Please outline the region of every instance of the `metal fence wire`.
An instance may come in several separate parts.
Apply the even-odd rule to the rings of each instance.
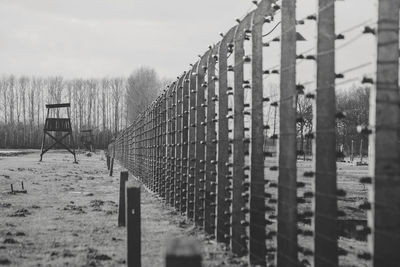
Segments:
[[[110,154],[150,189],[204,230],[210,238],[226,244],[238,256],[248,255],[250,265],[305,266],[331,266],[346,265],[346,259],[353,259],[354,264],[377,266],[396,266],[400,261],[400,130],[400,93],[398,84],[399,66],[399,2],[395,0],[378,0],[378,19],[374,27],[367,23],[350,28],[345,32],[361,29],[359,38],[366,35],[375,36],[377,53],[375,78],[361,77],[360,83],[370,85],[370,124],[358,127],[361,134],[369,135],[369,174],[358,182],[368,188],[369,198],[357,208],[368,214],[367,223],[356,225],[355,229],[368,243],[362,251],[342,245],[339,237],[338,220],[347,216],[338,204],[349,192],[338,187],[336,147],[336,122],[346,116],[344,112],[336,110],[335,89],[343,74],[335,72],[335,53],[347,44],[337,43],[345,37],[335,32],[335,0],[318,0],[318,13],[309,15],[302,19],[296,19],[296,1],[284,0],[280,3],[269,0],[253,1],[257,8],[238,20],[238,24],[228,31],[217,44],[212,46],[185,72],[162,93],[127,129],[123,130],[109,146]],[[298,166],[297,123],[303,119],[297,112],[297,102],[301,98],[311,100],[313,110],[313,129],[304,136],[312,143],[312,160],[307,167]],[[306,53],[298,54],[296,47],[301,38],[296,31],[296,24],[315,23],[317,30],[317,45],[314,54]],[[305,92],[306,84],[296,83],[296,67],[304,60],[314,61],[316,65],[315,89]],[[273,43],[280,49],[280,64],[267,69],[264,58]],[[267,93],[264,89],[267,78],[276,75],[280,78],[278,92]],[[272,39],[265,30],[266,24],[275,31],[279,24],[281,34]],[[278,12],[282,20],[278,23],[274,19]],[[275,119],[266,118],[272,113]]]

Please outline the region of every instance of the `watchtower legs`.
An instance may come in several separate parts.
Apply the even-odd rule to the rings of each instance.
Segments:
[[[74,157],[74,164],[78,164],[78,163],[76,159],[75,143],[74,140],[72,132],[70,134],[70,141],[72,145],[72,152],[74,153],[72,153]]]
[[[44,152],[43,153],[44,149],[45,138],[46,134],[44,130],[43,135],[41,147],[41,149],[40,160],[38,161],[42,162],[42,159]]]

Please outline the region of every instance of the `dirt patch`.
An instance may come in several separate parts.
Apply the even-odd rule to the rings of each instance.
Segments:
[[[25,155],[27,155],[35,152],[33,151],[0,151],[0,157],[15,157]]]
[[[108,255],[99,253],[96,249],[90,248],[88,250],[87,256],[88,260],[105,261],[111,260],[113,259],[109,256]]]
[[[13,213],[7,216],[12,217],[26,217],[26,216],[31,214],[29,210],[22,208],[24,209],[19,209],[17,210]]]
[[[12,238],[8,238],[4,239],[3,243],[6,244],[15,244],[20,243],[18,241]]]
[[[71,211],[76,214],[83,214],[87,212],[83,210],[85,209],[83,208],[87,208],[83,206],[78,206],[71,204],[69,204],[63,208],[65,209],[63,210],[67,211]]]
[[[62,257],[66,258],[70,257],[74,257],[75,255],[69,250],[64,250],[62,254]]]
[[[0,257],[0,265],[10,265],[11,263],[11,262],[8,258],[1,256]]]
[[[105,202],[101,200],[91,200],[89,204],[89,206],[95,208],[103,206]]]

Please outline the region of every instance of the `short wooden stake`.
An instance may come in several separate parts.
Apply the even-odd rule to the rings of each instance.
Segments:
[[[193,267],[202,267],[202,261],[201,252],[199,244],[195,241],[191,239],[172,239],[168,244],[166,252],[166,267],[184,267],[188,266]]]
[[[107,165],[107,170],[110,170],[110,156],[107,155],[106,157]]]
[[[126,209],[125,212],[127,231],[127,267],[141,267],[141,235],[140,202],[140,187],[128,181],[125,188],[125,205]]]
[[[109,176],[113,176],[113,170],[114,162],[114,158],[111,158],[110,161]]]
[[[118,226],[125,226],[125,185],[128,180],[129,173],[126,171],[120,173],[120,190],[119,207]]]
[[[354,160],[354,140],[352,140],[351,143],[351,149],[350,162],[353,162]]]

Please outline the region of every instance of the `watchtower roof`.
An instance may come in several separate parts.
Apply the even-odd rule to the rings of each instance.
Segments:
[[[66,108],[70,107],[70,103],[62,103],[58,104],[47,104],[46,107],[47,109],[62,108]]]

